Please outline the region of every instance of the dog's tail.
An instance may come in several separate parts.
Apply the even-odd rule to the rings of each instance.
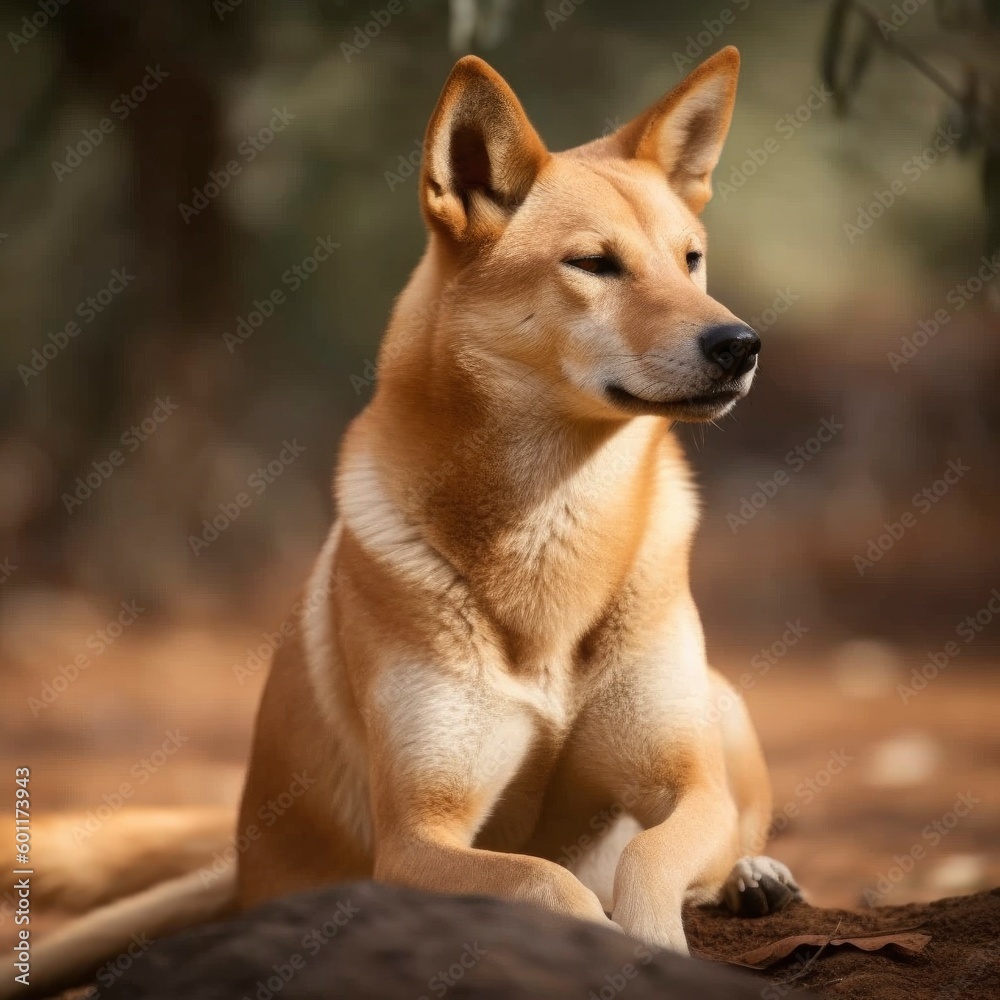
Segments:
[[[212,867],[230,846],[237,822],[234,808],[209,807],[205,808],[127,808],[103,818],[97,813],[60,813],[37,817],[31,829],[31,896],[33,908],[77,915],[199,868]],[[7,868],[25,867],[11,864]]]
[[[29,938],[30,974],[17,982],[18,964],[7,959],[0,963],[0,999],[51,995],[54,990],[86,981],[108,960],[134,958],[155,938],[222,915],[231,907],[235,888],[234,809],[127,809],[101,820],[94,815],[51,815],[33,823],[31,846],[31,873],[26,883],[33,914],[69,914],[93,911],[36,942],[37,932]],[[23,893],[15,893],[17,876],[3,908],[4,923]]]
[[[134,896],[119,900],[69,924],[28,949],[30,973],[18,982],[19,969],[15,961],[6,958],[0,965],[0,1000],[51,996],[61,990],[83,984],[95,976],[102,983],[102,969],[111,983],[132,962],[138,960],[154,939],[225,915],[233,906],[236,882],[236,865],[231,863],[221,874],[194,872],[155,886]]]

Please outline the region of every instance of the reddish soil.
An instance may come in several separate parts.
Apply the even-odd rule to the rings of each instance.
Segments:
[[[1000,729],[996,723],[1000,676],[987,662],[957,661],[905,704],[897,690],[921,655],[859,645],[805,658],[793,651],[747,690],[747,698],[771,765],[779,830],[769,850],[792,868],[814,907],[913,904],[1000,886],[1000,781]],[[91,653],[89,665],[49,705],[43,696],[58,670],[84,649],[98,619],[83,612],[71,626],[54,631],[39,618],[24,621],[16,635],[4,636],[5,718],[0,733],[0,796],[12,802],[14,767],[30,766],[33,811],[113,808],[130,806],[237,803],[251,724],[265,670],[255,670],[247,649],[262,642],[261,630],[177,629],[168,632],[137,626],[99,653]],[[935,942],[926,959],[945,955],[955,981],[975,975],[978,944],[963,959],[951,955],[943,939],[960,932],[961,912],[945,904],[935,913]],[[735,655],[715,655],[716,665],[738,680],[754,647],[750,642]],[[800,909],[755,925],[754,940],[789,927]],[[729,948],[722,923],[705,928],[705,942]],[[833,976],[844,958],[823,957],[821,967]],[[836,983],[822,987],[842,996],[896,996],[892,993],[835,992]],[[0,914],[0,937],[6,941],[13,924],[6,913]],[[168,744],[175,748],[153,768],[151,755]],[[866,956],[872,968],[887,969],[885,956]],[[841,916],[824,912],[816,917],[825,928]],[[904,923],[921,913],[892,912]],[[939,991],[926,996],[977,996]]]

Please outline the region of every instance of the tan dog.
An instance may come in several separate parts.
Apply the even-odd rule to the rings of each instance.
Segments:
[[[321,883],[366,877],[447,893],[482,893],[534,902],[572,916],[615,925],[651,945],[687,951],[680,910],[687,899],[767,910],[796,893],[790,874],[778,862],[753,857],[765,842],[772,801],[760,747],[739,698],[707,666],[700,622],[689,591],[687,567],[697,504],[671,423],[720,418],[750,389],[760,340],[706,292],[705,235],[699,219],[733,111],[739,58],[730,47],[710,59],[646,113],[606,138],[564,153],[548,153],[507,84],[479,58],[465,57],[452,71],[426,133],[420,195],[429,233],[427,252],[398,301],[380,355],[377,392],[347,433],[335,485],[339,516],[304,593],[296,637],[278,653],[263,697],[241,815],[238,875],[184,878],[124,904],[113,914],[65,934],[50,961],[64,972],[120,929],[163,928]],[[283,798],[289,803],[274,824],[261,818]]]

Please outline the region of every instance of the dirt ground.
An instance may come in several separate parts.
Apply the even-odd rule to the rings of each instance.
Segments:
[[[777,833],[768,851],[792,867],[813,906],[834,907],[921,902],[1000,886],[1000,730],[995,721],[1000,700],[1000,673],[990,661],[953,661],[920,691],[899,692],[924,654],[858,643],[807,656],[791,651],[766,672],[748,666],[755,645],[742,643],[714,655],[715,664],[744,689],[774,776]],[[54,632],[29,616],[4,637],[4,724],[0,733],[0,795],[13,802],[15,767],[30,766],[32,810],[82,809],[95,815],[135,805],[201,805],[237,802],[254,710],[266,672],[253,650],[268,641],[259,629],[126,629],[112,644],[103,646],[88,615],[82,612],[72,629]],[[88,661],[71,682],[56,680],[67,667],[82,650]],[[5,911],[0,918],[0,936],[6,940],[13,927]]]

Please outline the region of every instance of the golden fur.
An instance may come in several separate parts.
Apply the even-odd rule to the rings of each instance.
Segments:
[[[296,636],[278,652],[264,693],[237,832],[255,831],[239,858],[234,902],[240,907],[326,881],[368,877],[443,892],[492,894],[535,902],[573,916],[617,926],[650,944],[686,951],[680,911],[684,900],[718,901],[733,884],[734,865],[763,846],[771,797],[760,749],[742,705],[708,666],[687,572],[697,504],[671,422],[715,419],[749,389],[752,369],[718,396],[719,376],[697,344],[701,330],[737,320],[706,292],[702,210],[732,113],[739,59],[729,47],[710,59],[650,110],[611,136],[563,154],[546,150],[507,84],[479,58],[461,59],[444,88],[426,135],[420,198],[429,233],[427,251],[397,303],[381,350],[375,396],[347,432],[336,477],[337,522],[306,587]],[[269,803],[280,802],[297,774],[308,779],[276,823],[261,822]]]

